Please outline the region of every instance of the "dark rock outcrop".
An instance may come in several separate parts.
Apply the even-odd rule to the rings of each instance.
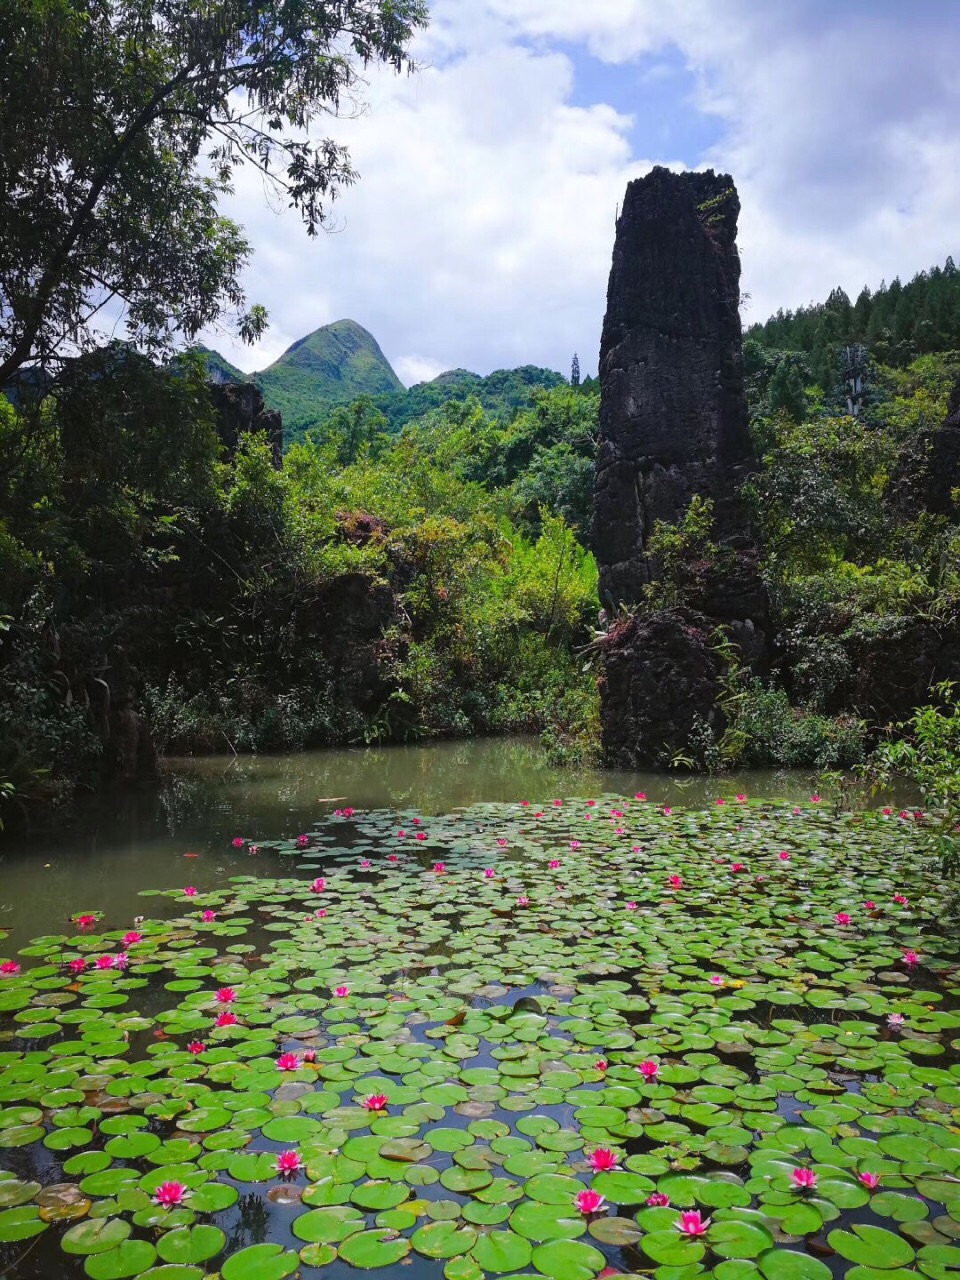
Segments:
[[[662,570],[647,548],[657,521],[679,524],[695,495],[713,502],[714,538],[722,550],[716,564],[693,576],[699,584],[686,603],[695,611],[680,622],[673,613],[614,630],[603,644],[602,735],[608,760],[628,764],[652,763],[679,749],[694,713],[709,724],[716,720],[716,657],[705,641],[690,639],[689,630],[706,636],[719,624],[725,625],[748,661],[761,668],[766,654],[767,604],[740,486],[756,465],[744,392],[739,296],[740,265],[735,240],[740,201],[730,176],[712,173],[676,173],[659,168],[629,185],[618,223],[600,353],[601,416],[591,535],[600,570],[600,597],[607,611],[639,605]]]
[[[687,747],[692,733],[705,726],[718,738],[725,724],[718,703],[724,664],[711,644],[711,637],[702,617],[687,610],[675,609],[637,615],[617,621],[599,644],[604,661],[600,683],[603,713],[602,730],[604,751],[609,760],[635,765],[666,766]]]
[[[262,393],[254,383],[210,383],[210,393],[216,415],[218,436],[226,452],[227,461],[234,457],[241,435],[252,432],[264,431],[271,448],[273,464],[278,470],[282,466],[283,428],[280,412],[265,409]]]

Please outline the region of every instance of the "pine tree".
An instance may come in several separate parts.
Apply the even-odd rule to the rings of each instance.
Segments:
[[[580,368],[578,354],[575,352],[572,360],[570,382],[572,387],[579,387],[580,383]]]

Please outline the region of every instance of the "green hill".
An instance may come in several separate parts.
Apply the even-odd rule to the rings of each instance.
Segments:
[[[511,420],[519,410],[528,406],[532,392],[539,388],[551,388],[565,383],[566,379],[555,371],[530,365],[508,370],[498,370],[484,377],[463,369],[447,371],[430,381],[376,399],[377,406],[386,416],[392,429],[396,430],[448,401],[475,397],[487,412],[506,421]]]
[[[281,411],[287,440],[301,436],[306,428],[323,419],[333,406],[349,403],[364,393],[373,396],[404,390],[402,384],[371,334],[353,320],[340,320],[315,331],[294,343],[277,361],[254,377],[268,407]]]
[[[248,381],[250,376],[232,364],[216,351],[201,345],[197,345],[192,349],[204,358],[211,381],[219,383],[238,383]]]

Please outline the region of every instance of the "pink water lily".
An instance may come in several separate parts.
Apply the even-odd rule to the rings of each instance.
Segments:
[[[206,1046],[203,1042],[195,1041],[187,1044],[187,1051],[192,1055],[196,1056],[205,1052]]]
[[[399,862],[399,855],[395,854],[388,854],[387,857],[387,861],[392,862]]]
[[[434,862],[432,869],[435,874],[446,874],[446,866],[445,862]]]
[[[659,1070],[659,1064],[652,1060],[646,1060],[637,1065],[636,1070],[648,1081],[652,1081],[657,1077]]]
[[[902,959],[904,964],[909,967],[916,967],[919,963],[919,954],[912,950],[908,950],[903,953]]]
[[[388,1099],[386,1095],[380,1094],[372,1094],[363,1099],[360,1104],[364,1109],[371,1111],[381,1111],[386,1109],[388,1105]]]
[[[845,912],[837,912],[834,917],[837,924],[841,926],[848,926],[851,922],[851,916]]]
[[[791,857],[790,853],[786,851],[780,851],[778,854],[778,859],[784,862],[789,862]]]
[[[714,803],[718,806],[725,806],[725,800],[721,797],[717,797]]]
[[[231,843],[234,848],[243,848],[245,844],[244,838],[237,836],[232,839]]]
[[[327,915],[327,909],[322,908],[315,911],[314,915],[314,919],[319,920],[324,919]]]
[[[291,1071],[300,1069],[301,1061],[299,1055],[293,1052],[285,1052],[278,1057],[275,1064],[277,1068],[282,1071]]]
[[[494,868],[486,868],[483,873],[485,879],[490,879],[495,878],[496,873]]]
[[[320,893],[324,891],[326,887],[326,879],[323,877],[318,877],[310,884],[311,891],[315,893]]]
[[[371,861],[368,859],[362,859],[360,862],[360,869],[366,870],[371,868]]]
[[[401,829],[396,832],[397,838],[402,839],[406,838],[407,834],[405,830]]]
[[[73,974],[80,974],[86,970],[88,963],[87,959],[83,958],[77,958],[68,962],[68,967]]]
[[[812,1170],[804,1168],[796,1168],[791,1171],[790,1176],[794,1189],[805,1190],[811,1190],[815,1188],[817,1184],[818,1178],[817,1174]]]
[[[818,793],[815,793],[810,796],[810,803],[820,803],[822,798]]]
[[[800,816],[801,812],[800,807],[794,807],[792,811],[793,816]]]
[[[634,799],[640,801],[646,801],[647,797],[645,792],[638,792],[634,794]]]
[[[683,881],[681,875],[673,874],[668,879],[668,883],[671,888],[678,889],[683,887]]]
[[[908,906],[909,904],[907,897],[898,893],[893,896],[893,902],[899,905]]]
[[[81,930],[88,930],[93,928],[97,922],[97,915],[86,913],[73,917],[72,920]]]
[[[872,1172],[863,1171],[857,1176],[860,1183],[872,1191],[878,1187],[880,1182],[880,1175]]]
[[[569,844],[570,849],[574,851],[581,849],[581,842],[576,840],[572,840]]]
[[[589,1159],[594,1171],[601,1172],[613,1170],[618,1166],[620,1159],[620,1154],[609,1148],[598,1147],[590,1154]]]
[[[529,807],[530,805],[529,800],[521,800],[519,803],[521,807]]]
[[[606,1059],[599,1059],[594,1064],[595,1069],[601,1072],[607,1072],[609,1065]]]
[[[237,998],[237,991],[231,987],[225,987],[217,990],[215,997],[216,1001],[221,1004],[229,1004],[235,1002]]]
[[[419,831],[415,833],[415,839],[418,841],[426,841],[428,838],[427,833]]]
[[[712,974],[708,980],[711,985],[718,986],[723,985],[723,980],[722,976],[717,974]]]
[[[866,900],[863,904],[864,909],[868,911],[873,911],[877,909],[877,905],[875,901],[871,900]]]
[[[629,911],[634,911],[638,910],[638,903],[632,901],[628,901],[625,905],[625,909]]]
[[[895,1012],[887,1015],[886,1021],[889,1026],[893,1028],[899,1028],[903,1026],[906,1020],[904,1015],[901,1013]]]
[[[884,807],[881,811],[883,816],[887,816],[888,817],[892,815],[893,811],[891,807]]]
[[[659,1192],[655,1192],[646,1198],[645,1204],[649,1207],[668,1207],[670,1203],[669,1196]]]
[[[15,976],[21,972],[21,967],[19,963],[14,961],[5,961],[0,966],[0,975],[6,977]]]
[[[316,1062],[317,1055],[316,1050],[312,1048],[307,1048],[302,1055],[304,1064],[312,1064]]]
[[[198,891],[195,886],[188,886],[184,887],[182,891],[184,895],[190,897],[197,896]]]
[[[223,1027],[236,1025],[238,1021],[237,1014],[227,1011],[219,1014],[215,1021],[215,1027]]]
[[[606,1205],[606,1200],[601,1194],[591,1189],[586,1189],[579,1192],[574,1198],[574,1203],[579,1212],[586,1216],[590,1216],[599,1213]]]
[[[562,807],[563,803],[562,799],[555,799],[551,802],[554,807]]]
[[[672,807],[668,806],[663,806],[662,812],[664,816],[672,816]]]
[[[417,826],[422,824],[422,818],[418,817],[414,817],[412,820],[413,825]]]
[[[692,1237],[696,1237],[706,1234],[711,1224],[711,1219],[703,1219],[699,1210],[682,1211],[679,1218],[674,1225],[681,1233]]]
[[[135,945],[143,941],[143,935],[137,931],[129,931],[123,936],[122,943],[124,947]]]
[[[304,848],[308,846],[309,842],[309,837],[305,834],[300,834],[297,838],[296,843],[298,848]]]
[[[747,803],[747,795],[744,793],[737,793],[735,798],[738,803]]]
[[[96,960],[95,965],[98,970],[104,970],[111,969],[115,967],[117,957],[113,955],[101,955]]]
[[[741,872],[747,870],[746,865],[740,862],[733,862],[731,865],[731,871],[735,873]]]
[[[555,870],[560,868],[561,864],[560,859],[551,859],[548,865],[550,870]]]
[[[214,921],[217,913],[214,910],[209,909],[202,911],[202,921],[208,923]]]
[[[497,838],[496,844],[500,847],[507,847],[509,841],[505,838]]]
[[[304,1166],[304,1161],[297,1150],[289,1150],[278,1154],[275,1165],[275,1171],[279,1177],[287,1178],[295,1176]]]
[[[157,1188],[153,1198],[154,1203],[165,1208],[173,1208],[184,1204],[190,1193],[186,1185],[178,1181],[167,1181],[160,1184]]]
[[[130,962],[130,959],[126,952],[122,952],[113,958],[113,968],[120,970],[126,969]]]
[[[521,895],[516,898],[516,903],[518,906],[525,907],[529,905],[530,901],[529,897],[525,895]]]
[[[345,985],[334,987],[334,996],[338,998],[347,998],[349,995],[349,987]]]

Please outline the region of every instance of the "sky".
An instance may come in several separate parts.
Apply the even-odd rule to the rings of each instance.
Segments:
[[[595,373],[617,211],[627,183],[660,163],[675,169],[713,169],[731,174],[739,190],[745,324],[824,297],[838,284],[851,294],[960,255],[960,0],[431,0],[431,24],[412,47],[420,69],[410,76],[375,69],[362,88],[366,109],[354,118],[324,119],[322,131],[347,144],[361,178],[334,203],[332,230],[310,240],[295,212],[277,208],[253,170],[240,170],[224,211],[243,225],[255,252],[244,276],[249,300],[267,306],[271,328],[255,347],[243,347],[222,330],[203,339],[248,372],[264,368],[301,336],[339,318],[353,318],[372,332],[403,382],[408,385],[460,366],[479,373],[529,363],[568,372],[575,351],[584,374]]]

